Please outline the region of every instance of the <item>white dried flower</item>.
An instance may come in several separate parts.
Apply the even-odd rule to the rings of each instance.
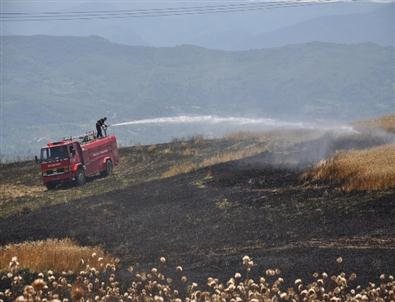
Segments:
[[[20,295],[22,296],[18,296],[15,300],[15,302],[25,302],[26,301],[24,297],[25,296]]]
[[[246,255],[247,256],[245,256],[242,258],[243,264],[247,264],[250,260],[251,261],[250,257]]]

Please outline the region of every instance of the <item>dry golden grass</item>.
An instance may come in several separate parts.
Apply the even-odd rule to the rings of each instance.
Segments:
[[[359,126],[371,128],[380,128],[386,130],[386,131],[395,133],[395,114],[390,114],[392,115],[387,115],[374,120],[360,121],[353,123],[357,126]]]
[[[230,202],[229,201],[227,198],[224,198],[216,202],[216,204],[215,204],[218,209],[223,209],[221,210],[227,209],[232,207],[232,203]]]
[[[147,151],[149,152],[153,152],[157,149],[157,145],[156,144],[152,144],[148,146]]]
[[[196,145],[202,145],[205,141],[204,136],[202,135],[197,135],[192,138],[192,142]]]
[[[187,162],[189,163],[177,164],[175,165],[170,168],[162,174],[162,178],[166,178],[174,176],[181,174],[184,174],[192,172],[198,169],[199,167],[199,165],[195,163],[193,163]]]
[[[192,172],[198,169],[208,167],[216,164],[223,163],[248,157],[256,155],[265,151],[266,147],[251,146],[240,150],[226,151],[217,154],[209,158],[205,159],[198,163],[188,162],[174,165],[170,169],[166,171],[162,174],[162,178],[172,177],[173,176]]]
[[[248,147],[240,150],[227,152],[219,153],[216,155],[210,158],[204,160],[201,165],[202,167],[206,167],[220,163],[222,163],[241,159],[256,155],[265,151],[267,147],[263,147],[251,146],[253,147]]]
[[[266,133],[262,132],[244,131],[235,131],[237,132],[232,132],[225,134],[224,138],[226,139],[238,141],[256,139],[258,139],[264,136],[265,136]]]
[[[327,160],[321,162],[310,172],[305,175],[315,180],[328,180],[341,182],[344,190],[348,191],[355,190],[382,190],[395,188],[395,144],[390,144],[363,150],[343,152],[338,153],[333,157]]]
[[[50,269],[58,272],[71,270],[73,271],[77,271],[86,266],[81,263],[81,259],[89,259],[89,264],[99,269],[102,263],[111,263],[115,260],[98,247],[82,247],[69,239],[58,240],[54,239],[49,239],[44,241],[34,241],[17,244],[11,244],[1,247],[0,248],[0,270],[7,270],[9,265],[10,259],[17,257],[19,262],[20,268],[27,269],[37,272],[45,271]]]
[[[181,151],[181,155],[185,157],[195,156],[199,153],[197,149],[191,148],[185,148],[185,149]]]
[[[0,204],[8,202],[21,197],[28,196],[34,196],[39,195],[37,194],[45,191],[45,187],[41,186],[28,186],[21,184],[0,184]]]
[[[169,147],[164,149],[160,152],[163,154],[168,155],[174,153],[174,151],[170,148]]]

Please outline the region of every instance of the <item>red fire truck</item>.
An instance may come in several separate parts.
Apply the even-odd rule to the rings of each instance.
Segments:
[[[40,159],[36,158],[41,167],[42,177],[44,185],[49,189],[55,188],[58,184],[66,182],[73,182],[77,185],[83,185],[86,181],[86,177],[93,176],[99,173],[104,176],[112,174],[113,167],[118,164],[119,158],[116,137],[112,135],[97,139],[92,133],[76,138],[71,138],[56,142],[49,143],[41,149],[41,154]]]

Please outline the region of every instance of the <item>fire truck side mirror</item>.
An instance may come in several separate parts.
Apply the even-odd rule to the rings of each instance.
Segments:
[[[39,160],[36,154],[35,159],[36,164],[39,164]]]

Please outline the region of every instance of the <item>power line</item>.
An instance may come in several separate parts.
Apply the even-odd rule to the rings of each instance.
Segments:
[[[24,15],[22,16],[47,15],[81,14],[92,13],[111,13],[136,12],[151,12],[155,11],[158,12],[162,11],[185,10],[195,9],[210,8],[225,8],[232,7],[253,6],[270,4],[293,3],[301,3],[304,1],[298,0],[296,1],[286,1],[278,2],[280,1],[248,2],[239,3],[223,4],[206,6],[188,6],[176,7],[140,9],[136,9],[108,10],[86,11],[75,11],[57,12],[53,11],[37,12],[0,12],[0,15]]]
[[[307,6],[331,3],[337,3],[332,0],[322,0],[315,2],[294,1],[272,2],[255,2],[231,4],[203,6],[185,7],[161,8],[144,9],[124,10],[87,11],[61,12],[44,12],[36,13],[16,12],[0,13],[0,21],[8,22],[13,21],[17,22],[38,21],[58,21],[81,20],[104,19],[134,18],[149,17],[162,17],[169,16],[192,15],[219,13],[226,13],[274,9],[278,8],[293,7]]]

